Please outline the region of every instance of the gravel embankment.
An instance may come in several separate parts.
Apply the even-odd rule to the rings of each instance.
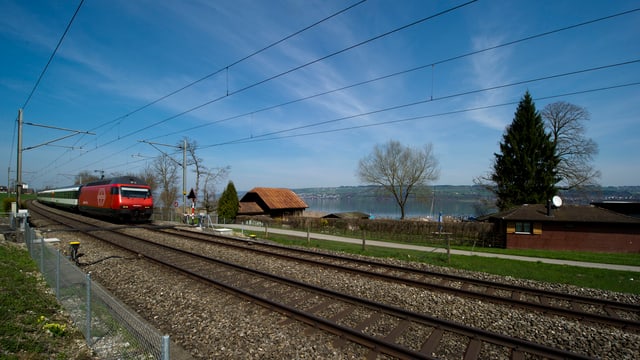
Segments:
[[[357,345],[336,346],[336,337],[298,323],[280,315],[166,269],[149,261],[137,257],[104,243],[84,238],[81,245],[82,262],[88,263],[116,254],[124,258],[110,259],[85,267],[85,271],[91,271],[93,278],[158,328],[169,335],[196,359],[222,358],[268,359],[358,359],[366,357],[367,351]],[[196,251],[300,280],[418,311],[434,316],[560,348],[603,359],[640,359],[640,335],[607,327],[586,325],[575,321],[502,307],[494,304],[411,288],[404,285],[386,283],[329,270],[323,270],[286,261],[263,258],[231,250],[215,249],[203,245],[195,247]],[[514,283],[524,283],[547,289],[608,298],[635,303],[640,302],[640,296],[499,277],[485,274],[455,271],[472,276]],[[62,246],[73,240],[75,235],[64,235]],[[438,356],[449,353],[444,349]]]

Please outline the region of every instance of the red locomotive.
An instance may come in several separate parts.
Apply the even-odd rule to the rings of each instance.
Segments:
[[[151,218],[153,211],[153,200],[151,190],[147,184],[135,177],[116,177],[118,178],[104,179],[89,183],[81,187],[78,198],[78,210],[82,213],[86,213],[91,215],[118,219],[122,221],[147,221]]]

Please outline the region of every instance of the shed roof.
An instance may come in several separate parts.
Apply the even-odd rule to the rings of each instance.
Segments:
[[[629,216],[605,209],[590,205],[586,206],[568,205],[553,209],[551,215],[547,215],[547,207],[543,204],[527,204],[508,210],[489,215],[488,218],[516,221],[538,221],[561,222],[583,222],[606,223],[627,223],[640,224],[640,219]]]
[[[257,187],[247,192],[240,201],[241,202],[246,199],[251,199],[252,193],[258,195],[270,210],[283,209],[305,209],[309,207],[301,198],[290,189],[280,188],[275,188]]]
[[[264,210],[255,202],[239,202],[239,208],[238,213],[241,214],[260,214],[264,213]]]

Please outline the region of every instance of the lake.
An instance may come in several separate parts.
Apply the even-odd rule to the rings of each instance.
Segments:
[[[313,198],[302,198],[310,207],[305,211],[328,213],[356,211],[370,214],[374,218],[386,218],[399,219],[401,214],[398,206],[395,200],[389,197],[345,197],[331,198],[311,197]],[[477,210],[479,202],[467,199],[463,200],[451,199],[436,199],[433,203],[433,207],[431,200],[425,201],[410,199],[405,208],[405,218],[428,218],[437,219],[440,211],[445,216],[465,218],[478,216]]]

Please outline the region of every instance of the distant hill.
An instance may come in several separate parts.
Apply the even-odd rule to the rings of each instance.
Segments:
[[[560,194],[565,204],[578,205],[585,205],[599,201],[640,201],[640,186],[607,186],[605,187],[593,187],[579,191],[561,191]],[[487,201],[491,202],[495,200],[492,193],[478,185],[437,185],[426,187],[414,193],[415,198],[430,198],[434,195],[439,199],[449,199],[459,201]],[[295,193],[303,199],[324,198],[361,198],[390,197],[391,195],[378,186],[342,186],[338,187],[324,187],[292,189]]]

